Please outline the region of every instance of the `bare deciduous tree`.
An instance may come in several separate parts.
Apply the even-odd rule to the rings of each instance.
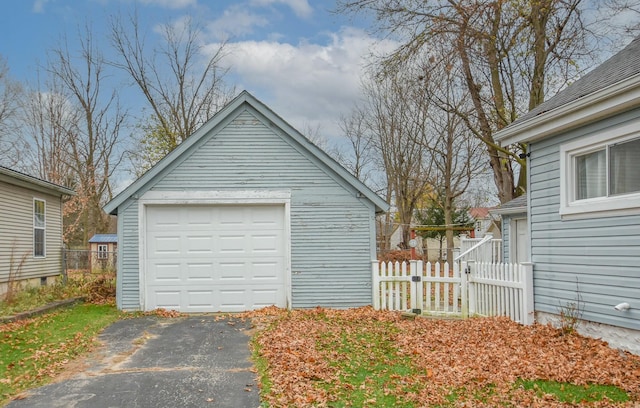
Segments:
[[[374,159],[375,159],[371,132],[367,128],[366,114],[361,107],[355,106],[349,116],[342,116],[340,119],[340,127],[345,136],[348,141],[350,150],[348,155],[340,155],[340,163],[351,172],[355,177],[375,190],[379,189],[371,185],[373,181]]]
[[[378,153],[387,179],[387,200],[393,199],[397,210],[399,221],[403,226],[403,243],[407,245],[410,238],[410,228],[414,211],[418,203],[431,188],[429,177],[430,169],[430,162],[426,160],[424,136],[421,125],[427,118],[428,108],[426,100],[413,98],[407,86],[415,83],[401,73],[395,75],[372,80],[365,87],[367,119],[367,126],[376,137],[373,142]]]
[[[518,146],[514,149],[500,146],[494,140],[493,134],[515,120],[518,116],[542,102],[547,92],[556,90],[579,71],[576,62],[591,44],[587,39],[590,31],[584,30],[581,0],[531,0],[520,2],[493,0],[479,2],[471,0],[453,0],[444,2],[435,0],[418,1],[410,0],[339,0],[338,12],[362,12],[374,14],[377,22],[376,31],[399,37],[403,43],[398,49],[382,61],[382,71],[395,72],[398,65],[404,65],[420,58],[433,47],[446,46],[445,54],[456,57],[454,63],[462,72],[466,89],[474,108],[471,115],[460,115],[473,135],[485,144],[500,202],[507,202],[526,189],[526,164],[518,155],[526,146]],[[450,64],[451,60],[435,58],[434,63]],[[515,180],[514,164],[519,167],[520,178]]]
[[[75,110],[74,114],[77,121],[66,128],[68,155],[67,165],[72,169],[75,179],[75,187],[77,194],[66,206],[67,215],[75,222],[68,223],[65,238],[73,243],[84,245],[94,233],[105,231],[108,226],[108,217],[102,209],[102,205],[113,196],[110,180],[122,159],[122,155],[118,150],[121,129],[126,117],[126,113],[119,103],[116,90],[105,91],[104,86],[108,74],[105,70],[107,65],[95,42],[90,28],[86,27],[80,35],[79,53],[76,58],[70,51],[65,40],[60,47],[52,49],[46,69],[60,86],[60,91]]]
[[[118,17],[112,18],[110,40],[119,58],[111,63],[126,72],[145,97],[151,112],[149,116],[140,120],[142,130],[141,145],[142,149],[150,149],[153,153],[140,152],[135,157],[139,165],[146,169],[172,150],[194,132],[230,100],[235,90],[226,88],[224,77],[228,70],[221,65],[226,51],[224,43],[206,48],[201,40],[199,27],[188,17],[173,24],[164,24],[157,28],[162,38],[160,47],[150,48],[146,42],[146,36],[136,13],[125,18]]]
[[[36,88],[27,92],[22,100],[20,112],[21,134],[21,142],[25,144],[23,165],[28,173],[36,175],[41,178],[57,184],[72,187],[75,183],[75,177],[69,165],[70,157],[68,147],[69,131],[78,121],[78,111],[65,97],[58,80],[52,77],[46,85],[38,84]]]
[[[0,55],[0,155],[3,159],[0,164],[14,166],[18,160],[11,160],[12,156],[15,159],[18,152],[13,149],[15,141],[15,136],[14,132],[16,131],[15,120],[17,112],[18,103],[21,92],[21,85],[11,78],[8,66],[5,60]],[[9,154],[10,150],[12,154]]]
[[[424,129],[426,146],[432,165],[431,179],[438,196],[435,202],[442,206],[447,244],[447,262],[453,265],[454,231],[454,216],[458,210],[460,198],[466,193],[474,177],[487,167],[482,143],[472,135],[462,119],[463,113],[471,110],[468,92],[460,84],[461,79],[458,72],[454,71],[452,63],[423,69],[423,92],[418,97],[423,97],[429,100],[433,108]],[[442,58],[451,58],[446,55]]]

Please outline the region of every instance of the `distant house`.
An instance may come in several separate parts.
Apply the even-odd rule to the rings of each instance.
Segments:
[[[123,309],[173,309],[185,312],[240,311],[273,305],[298,308],[321,306],[345,308],[373,304],[371,260],[376,258],[376,214],[389,210],[387,203],[260,101],[245,90],[168,155],[105,206],[107,213],[118,216],[117,305]]]
[[[577,331],[606,340],[612,345],[640,353],[640,51],[640,36],[621,51],[558,94],[494,135],[504,146],[515,143],[527,144],[528,183],[526,202],[518,203],[517,213],[503,207],[503,215],[518,216],[528,224],[528,250],[533,263],[535,308],[537,321],[562,323],[562,313],[573,310],[581,320]],[[513,244],[522,245],[520,241],[507,239],[505,255],[513,252]],[[510,222],[504,224],[509,237],[520,227]]]
[[[62,273],[63,227],[62,209],[64,197],[74,195],[72,190],[5,167],[0,167],[0,294],[5,293],[14,284],[27,285],[38,285],[47,283]]]
[[[118,238],[117,240],[117,234],[96,234],[88,241],[90,248],[90,270],[97,268],[101,269],[110,268],[114,268],[116,265],[116,255]]]
[[[470,232],[471,238],[483,238],[485,235],[490,234],[495,238],[501,238],[501,231],[499,223],[499,218],[494,218],[490,212],[491,208],[485,207],[475,207],[468,210],[469,216],[474,221],[474,229]]]

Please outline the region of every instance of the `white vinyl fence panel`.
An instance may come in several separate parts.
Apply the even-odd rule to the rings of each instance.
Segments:
[[[532,264],[508,264],[468,262],[464,261],[455,262],[451,268],[448,263],[434,263],[418,261],[388,263],[372,261],[374,289],[373,293],[374,307],[378,310],[412,311],[419,313],[467,317],[468,315],[497,316],[506,316],[517,322],[528,324],[533,323],[533,295]]]

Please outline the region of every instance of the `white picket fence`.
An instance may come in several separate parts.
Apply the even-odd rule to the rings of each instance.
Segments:
[[[477,263],[473,261],[456,261],[451,268],[447,262],[442,264],[419,261],[387,263],[372,261],[374,309],[380,310],[413,311],[417,313],[465,317],[477,315],[486,316],[507,316],[517,322],[524,324],[533,324],[533,293],[532,264]]]

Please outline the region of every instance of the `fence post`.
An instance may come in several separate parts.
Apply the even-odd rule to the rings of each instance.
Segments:
[[[63,284],[66,284],[68,280],[67,269],[67,261],[68,253],[67,249],[63,247],[62,250],[62,276]]]
[[[419,306],[418,299],[421,299],[421,293],[422,286],[421,279],[422,271],[418,271],[418,266],[419,262],[416,260],[410,260],[410,265],[411,287],[410,293],[411,295],[410,303],[412,312],[419,315],[423,313]]]
[[[522,299],[523,303],[523,324],[530,325],[534,323],[535,318],[534,301],[533,278],[533,263],[529,262],[522,262],[522,273],[523,295]]]
[[[372,268],[372,277],[373,287],[372,291],[373,301],[373,306],[375,310],[380,310],[380,265],[378,260],[371,260]]]
[[[462,318],[468,318],[469,314],[468,305],[468,293],[469,291],[468,287],[467,272],[467,261],[460,261],[454,263],[454,269],[457,268],[458,269],[457,274],[460,280],[460,289],[459,289],[461,305],[461,314]]]
[[[466,275],[468,291],[468,315],[472,316],[476,314],[476,303],[477,305],[476,295],[475,284],[473,280],[475,271],[475,265],[476,261],[472,260],[467,261],[467,265],[463,271]]]

